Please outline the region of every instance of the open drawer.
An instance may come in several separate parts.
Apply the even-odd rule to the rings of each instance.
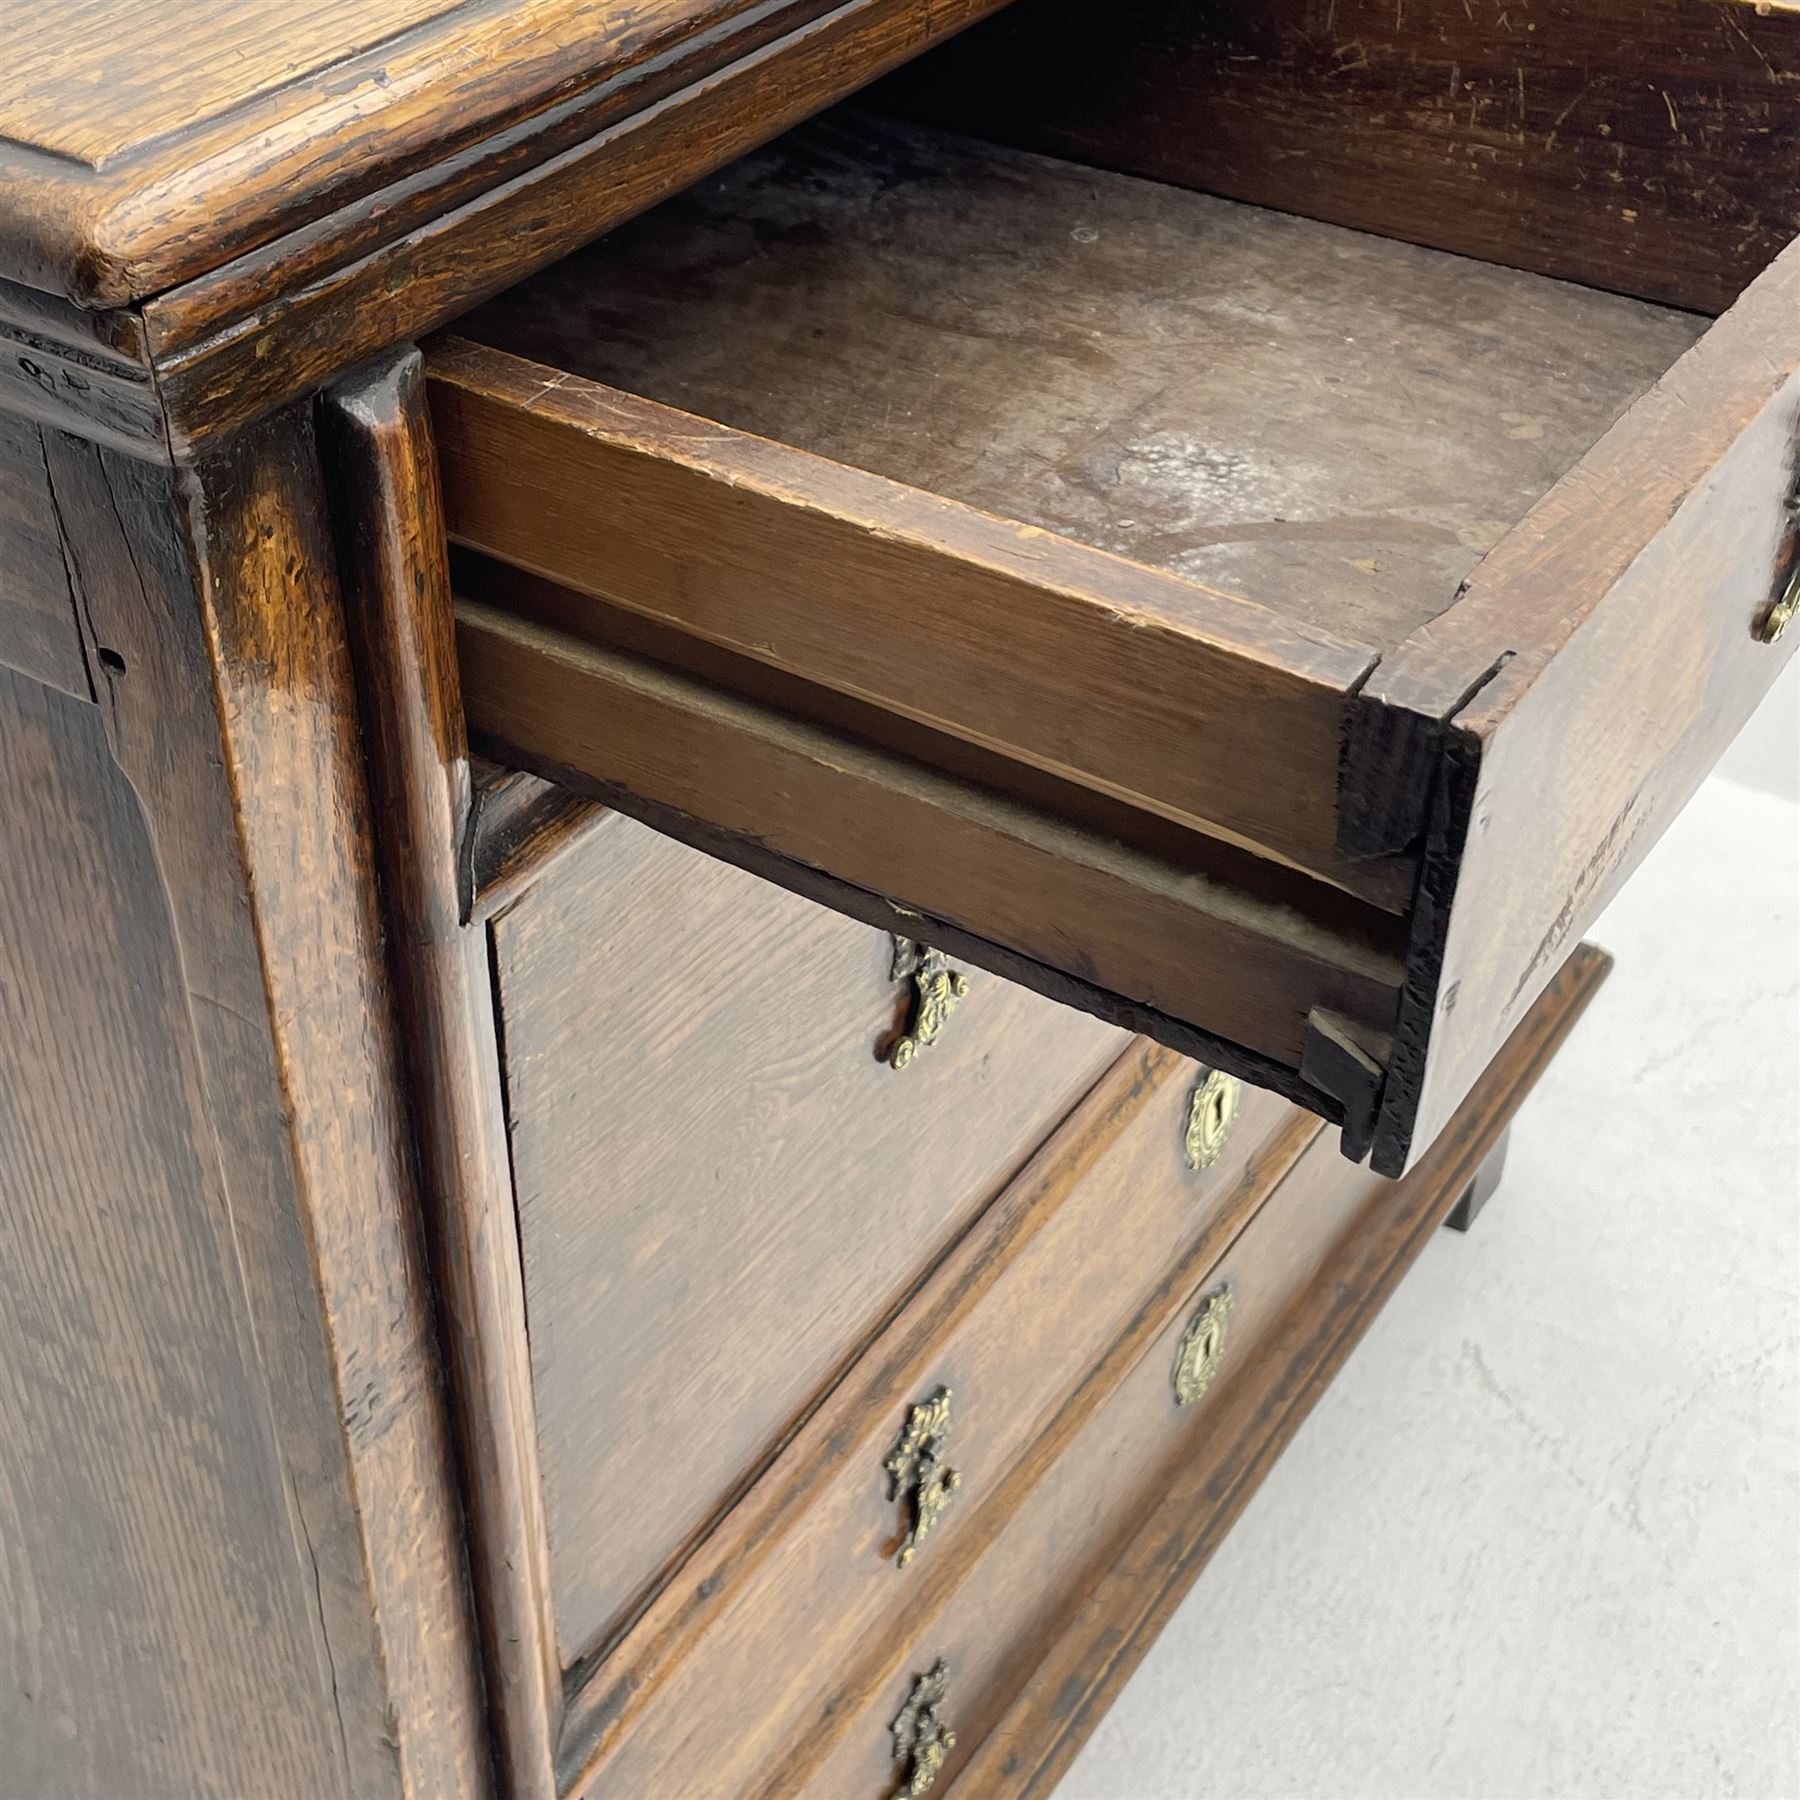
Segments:
[[[427,350],[471,734],[490,753],[579,787],[746,866],[1277,1089],[1342,1125],[1348,1151],[1395,1175],[1414,1160],[1778,673],[1793,581],[1800,258],[1787,251],[1718,322],[1531,274],[866,115],[807,126],[503,296]]]

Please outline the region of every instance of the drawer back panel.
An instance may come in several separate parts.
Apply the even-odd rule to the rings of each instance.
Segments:
[[[616,1631],[666,1568],[746,1482],[835,1374],[1125,1044],[1125,1034],[978,972],[936,1041],[900,1071],[882,1058],[906,1014],[908,986],[893,979],[891,939],[615,816],[554,865],[492,928],[558,1638],[565,1667]]]
[[[1793,7],[1746,0],[1534,0],[1528,15],[1503,0],[1147,0],[1100,15],[1092,0],[1022,0],[878,86],[876,103],[985,137],[1482,259],[1707,312],[1721,312],[1794,236],[1793,194],[1800,177],[1800,119],[1781,97],[1800,57],[1800,18]]]

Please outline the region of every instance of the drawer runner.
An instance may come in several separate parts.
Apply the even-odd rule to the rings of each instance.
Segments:
[[[1403,969],[1392,948],[1381,944],[1347,896],[1326,895],[1338,924],[1305,911],[1266,864],[1260,893],[1125,844],[936,769],[622,651],[606,649],[473,600],[458,600],[457,623],[465,705],[472,737],[486,752],[598,797],[680,838],[884,928],[927,938],[973,962],[1290,1096],[1350,1127],[1343,1101],[1301,1073],[1315,1011],[1369,1019],[1391,1009]],[[1187,1022],[1200,1016],[1217,1025],[1210,1033]]]

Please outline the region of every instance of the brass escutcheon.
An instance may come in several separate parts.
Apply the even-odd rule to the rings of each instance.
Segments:
[[[933,1043],[949,1016],[968,991],[967,976],[951,967],[941,951],[910,938],[895,935],[891,979],[912,983],[912,997],[906,1027],[887,1052],[888,1063],[897,1071],[909,1066],[921,1048]]]
[[[959,1473],[946,1467],[944,1460],[951,1421],[951,1390],[941,1386],[930,1398],[910,1408],[904,1428],[884,1464],[890,1483],[889,1499],[902,1501],[908,1512],[908,1529],[897,1556],[897,1566],[904,1567],[912,1560],[918,1545],[934,1528],[962,1479]]]
[[[924,1794],[933,1784],[957,1741],[956,1732],[944,1724],[941,1710],[947,1696],[950,1669],[941,1657],[927,1673],[915,1678],[909,1697],[891,1726],[895,1757],[901,1766],[899,1793],[912,1797]]]
[[[1184,1157],[1188,1167],[1196,1172],[1211,1167],[1222,1153],[1241,1100],[1241,1082],[1219,1070],[1208,1070],[1192,1091],[1183,1136]]]
[[[1213,1381],[1223,1357],[1233,1296],[1229,1285],[1222,1284],[1205,1297],[1184,1331],[1178,1347],[1171,1378],[1177,1406],[1187,1406],[1203,1396]]]

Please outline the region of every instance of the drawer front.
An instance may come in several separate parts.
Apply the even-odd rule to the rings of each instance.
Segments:
[[[961,954],[1263,1082],[1344,1126],[1351,1150],[1396,1175],[1422,1152],[1566,948],[1656,835],[1778,672],[1799,631],[1769,639],[1792,571],[1792,399],[1800,254],[1784,254],[1697,345],[1691,316],[1130,180],[883,126],[855,140],[808,138],[520,289],[434,353],[433,403],[465,602],[461,623],[471,724],[501,754],[585,787],[871,920],[913,910]],[[607,384],[606,352],[643,298],[656,329],[617,360],[654,379],[657,341],[682,346],[650,397]],[[856,411],[862,367],[916,370],[916,404]],[[957,320],[1019,356],[991,394]],[[934,293],[953,276],[954,313],[923,332],[909,294]],[[1093,194],[1092,249],[1067,226],[1074,190]],[[1372,522],[1330,508],[1367,481]],[[845,398],[821,424],[805,398],[820,383]],[[1534,869],[1532,907],[1513,908],[1521,858]],[[931,260],[952,230],[960,257],[948,274]],[[1542,828],[1541,795],[1573,796]]]
[[[828,1381],[1118,1054],[1122,1033],[979,972],[905,1068],[892,1067],[898,1038],[917,1025],[918,981],[894,978],[892,940],[614,816],[566,853],[492,927],[532,1372],[559,1644],[565,1666],[594,1646],[753,1473]]]
[[[1267,1093],[1245,1092],[1225,1130],[1215,1082],[1158,1047],[1134,1048],[941,1265],[715,1535],[572,1705],[565,1766],[593,1778],[595,1792],[739,1792],[808,1700],[891,1632],[894,1617],[966,1559],[1041,1474],[1046,1425],[1075,1406],[1094,1369],[1144,1338],[1318,1128],[1306,1116]],[[1246,1296],[1250,1333],[1260,1304]]]
[[[1454,901],[1415,917],[1410,979],[1396,1029],[1391,1086],[1376,1146],[1394,1162],[1420,1153],[1577,942],[1698,787],[1800,641],[1800,487],[1800,248],[1790,248],[1473,573],[1463,603],[1379,670],[1367,703],[1413,721],[1445,721],[1439,732],[1450,768],[1433,801],[1422,882]]]
[[[752,1792],[814,1795],[820,1800],[886,1795],[920,1767],[921,1753],[897,1757],[892,1726],[940,1662],[949,1676],[938,1716],[958,1737],[941,1776],[947,1787],[1055,1637],[1115,1538],[1157,1500],[1175,1466],[1208,1441],[1241,1369],[1260,1375],[1259,1360],[1289,1307],[1336,1257],[1366,1211],[1394,1203],[1394,1186],[1345,1166],[1330,1143],[1317,1140],[1212,1268],[1176,1304],[1148,1349],[1097,1411],[1065,1439],[1060,1457],[951,1594],[929,1596],[894,1625],[893,1635],[823,1694],[789,1748],[766,1766]]]
[[[1196,1261],[1190,1281],[1168,1288],[1132,1354],[1106,1358],[1090,1379],[1089,1405],[1069,1405],[1043,1429],[1052,1459],[1039,1482],[1015,1495],[1004,1522],[980,1540],[821,1693],[744,1791],[840,1800],[930,1788],[969,1796],[1046,1795],[1338,1369],[1450,1210],[1489,1162],[1526,1095],[1603,980],[1609,960],[1584,946],[1538,999],[1421,1165],[1398,1184],[1345,1165],[1326,1138],[1316,1136],[1222,1245]],[[920,1702],[944,1758],[929,1784],[930,1741],[920,1755]]]

